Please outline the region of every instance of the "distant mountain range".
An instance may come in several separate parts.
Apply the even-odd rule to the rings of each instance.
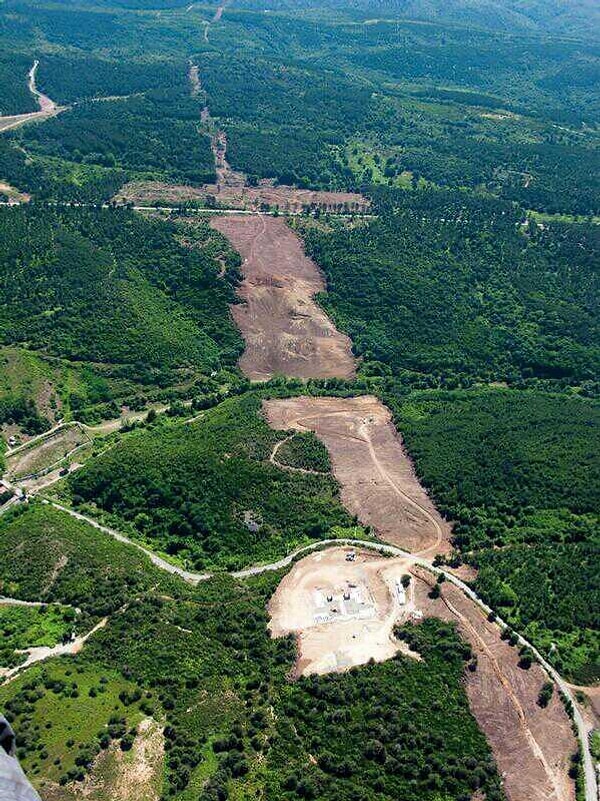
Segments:
[[[286,9],[293,8],[304,9],[329,7],[337,10],[356,11],[390,17],[396,16],[473,26],[503,31],[544,33],[600,39],[600,2],[596,0],[326,0],[317,4],[314,0],[242,0],[243,5],[257,8]]]

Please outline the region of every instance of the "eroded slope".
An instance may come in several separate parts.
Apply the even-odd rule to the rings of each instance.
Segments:
[[[211,224],[228,238],[241,255],[244,278],[239,290],[239,296],[243,303],[232,307],[233,316],[245,339],[246,347],[239,366],[252,381],[267,380],[277,374],[303,378],[353,377],[355,369],[349,338],[339,332],[313,298],[316,294],[325,290],[325,283],[315,263],[304,255],[300,241],[281,218],[232,215],[215,218]]]

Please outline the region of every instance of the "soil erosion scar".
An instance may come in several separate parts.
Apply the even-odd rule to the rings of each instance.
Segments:
[[[313,430],[329,450],[335,475],[341,485],[343,504],[366,525],[371,525],[380,538],[391,544],[429,556],[449,550],[451,527],[442,519],[415,475],[412,464],[392,423],[389,410],[372,395],[352,398],[313,398],[305,397],[266,401],[264,405],[268,421],[276,429]]]
[[[325,283],[315,263],[304,254],[300,240],[289,228],[283,219],[260,215],[252,217],[233,215],[212,219],[211,225],[225,235],[242,256],[244,279],[238,293],[243,303],[232,307],[233,316],[247,343],[239,366],[251,380],[260,381],[267,380],[277,374],[302,378],[354,377],[355,367],[349,338],[339,332],[313,298],[315,294],[325,290]]]

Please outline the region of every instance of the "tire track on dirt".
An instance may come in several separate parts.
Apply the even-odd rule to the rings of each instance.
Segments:
[[[526,716],[520,701],[514,691],[511,683],[502,670],[498,661],[488,645],[468,618],[457,609],[442,592],[440,598],[451,614],[457,618],[465,627],[476,641],[489,660],[494,673],[504,689],[507,696],[516,712],[519,723],[533,754],[542,766],[553,789],[553,793],[547,798],[559,801],[565,797],[555,772],[548,763],[542,750],[529,727]]]

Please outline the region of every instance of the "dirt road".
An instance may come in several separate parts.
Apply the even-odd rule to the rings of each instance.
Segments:
[[[62,643],[53,647],[41,646],[29,648],[25,651],[28,655],[25,662],[0,674],[0,682],[4,683],[8,683],[14,679],[20,672],[36,663],[53,657],[67,655],[72,655],[76,654],[80,651],[87,640],[107,624],[109,618],[103,618],[100,622],[93,627],[87,634],[80,636],[67,643]]]
[[[0,117],[0,132],[10,130],[18,127],[24,124],[35,121],[42,121],[59,113],[64,110],[64,107],[59,106],[48,97],[40,92],[36,86],[36,74],[39,63],[36,59],[28,74],[28,85],[31,92],[36,98],[40,108],[40,111],[16,115]]]
[[[450,525],[442,519],[416,477],[412,464],[392,423],[390,411],[372,395],[345,399],[304,397],[265,401],[264,408],[269,423],[274,429],[313,430],[329,451],[334,473],[341,486],[343,504],[365,525],[369,525],[383,541],[424,556],[430,556],[450,550]]]
[[[416,605],[427,615],[457,622],[462,636],[469,642],[478,659],[476,671],[466,671],[467,692],[472,711],[490,743],[504,781],[505,792],[509,801],[572,801],[575,797],[574,786],[568,775],[570,756],[577,748],[569,719],[556,692],[547,708],[540,708],[535,701],[547,677],[541,667],[535,664],[527,671],[518,666],[518,650],[499,638],[499,627],[488,621],[482,609],[451,584],[443,584],[441,599],[431,600],[427,594],[435,582],[431,572],[413,567],[412,572],[417,579]]]
[[[283,219],[261,215],[249,216],[232,215],[211,219],[211,225],[226,236],[242,257],[244,278],[238,293],[243,303],[232,307],[232,313],[247,343],[240,363],[241,370],[253,381],[264,381],[278,374],[302,378],[354,377],[355,369],[350,340],[338,331],[327,316],[314,300],[314,295],[325,290],[325,283],[315,263],[305,256],[300,240],[288,227]]]
[[[407,569],[413,570],[416,565],[435,575],[443,571],[432,566],[429,559],[410,553],[392,545],[352,539],[328,539],[305,546],[270,564],[253,566],[230,574],[235,578],[243,579],[258,575],[264,572],[279,570],[289,566],[300,556],[328,546],[339,548],[349,547],[375,550],[393,557],[400,557]],[[532,644],[520,636],[519,644],[529,648],[541,666],[564,694],[574,704],[574,721],[578,731],[583,754],[583,766],[586,778],[586,801],[597,801],[595,772],[587,738],[587,726],[576,705],[571,690],[561,677],[547,662]],[[56,508],[141,551],[159,568],[176,575],[193,584],[210,579],[210,573],[200,574],[185,570],[168,562],[114,529],[101,525],[95,520],[57,503],[43,500]],[[461,593],[450,601],[458,609],[457,599],[462,597],[470,610],[482,620],[492,611],[465,583],[450,573],[446,573],[445,593],[450,583]],[[508,627],[498,615],[494,624],[489,624],[497,642],[501,642],[498,635],[500,630]],[[495,692],[491,696],[494,706],[505,702],[504,694]],[[501,726],[496,733],[510,742],[511,732]],[[535,704],[537,693],[530,690],[527,695],[527,703],[530,707]],[[515,796],[510,801],[531,801],[529,797]],[[527,672],[522,671],[517,675],[522,678]],[[550,795],[545,801],[556,801]],[[552,727],[544,731],[552,735]],[[535,734],[538,740],[541,735]]]

